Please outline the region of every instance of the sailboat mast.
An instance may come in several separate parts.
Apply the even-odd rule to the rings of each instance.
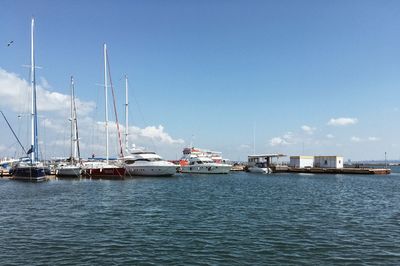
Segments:
[[[70,113],[71,128],[70,137],[70,163],[72,166],[73,162],[73,150],[74,128],[74,124],[73,107],[73,90],[74,82],[73,77],[72,75],[70,80],[71,92],[71,96]]]
[[[105,119],[106,139],[106,162],[108,165],[109,161],[109,143],[108,139],[109,135],[108,126],[108,89],[107,70],[107,48],[105,42],[104,44],[104,76],[105,96]]]
[[[75,101],[75,92],[74,81],[73,76],[71,76],[72,86],[72,96],[71,103],[72,101],[71,110],[72,118],[73,124],[72,122],[73,132],[73,154],[70,154],[76,163],[77,159],[79,160],[77,153],[78,151],[78,143],[77,124],[77,119]]]
[[[128,142],[128,138],[129,130],[128,132],[129,127],[128,120],[128,109],[129,105],[128,98],[128,79],[126,74],[125,77],[125,149],[128,153],[129,146]]]
[[[31,105],[31,150],[30,157],[32,162],[37,161],[38,159],[38,149],[37,126],[37,116],[36,95],[36,91],[35,68],[34,45],[34,18],[32,18],[31,23],[31,95],[32,100]]]

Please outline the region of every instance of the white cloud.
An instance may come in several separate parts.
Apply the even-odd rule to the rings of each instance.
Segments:
[[[8,72],[0,67],[0,99],[5,99],[0,102],[0,106],[10,108],[14,111],[27,113],[30,109],[30,102],[31,88],[27,80],[21,78],[17,74]],[[46,79],[41,78],[41,84],[37,86],[37,106],[39,112],[52,112],[67,113],[70,107],[70,95],[49,91],[50,86]],[[87,102],[76,99],[77,110],[78,114],[85,115],[89,114],[93,110],[95,106],[94,102]]]
[[[306,125],[303,125],[301,128],[304,132],[310,135],[312,135],[316,129],[315,127],[311,127]]]
[[[335,136],[331,134],[327,134],[326,137],[326,138],[331,139],[335,138],[333,137]]]
[[[62,123],[56,123],[61,121],[59,120],[51,119],[47,118],[43,118],[45,119],[39,120],[41,125],[47,129],[53,130],[54,131],[58,133],[64,132],[66,129],[65,125],[61,124]]]
[[[368,141],[372,142],[379,141],[380,139],[376,137],[372,136],[371,136],[367,138],[362,138],[354,136],[349,139],[353,142],[363,142]]]
[[[44,77],[40,77],[40,83],[41,87],[42,87],[47,90],[51,89],[51,86],[49,82]]]
[[[283,138],[288,141],[291,141],[293,138],[293,133],[291,132],[287,132],[287,133],[283,135]]]
[[[275,137],[271,139],[270,140],[269,142],[270,146],[278,146],[289,145],[293,143],[293,141],[294,137],[292,132],[288,132],[281,137]]]
[[[359,121],[358,120],[357,118],[347,118],[344,117],[340,118],[331,118],[327,124],[333,126],[343,126],[355,124]]]
[[[275,137],[270,140],[270,145],[272,146],[287,145],[289,144],[286,140],[280,137]]]
[[[129,126],[129,136],[130,140],[136,140],[141,138],[145,138],[153,140],[163,144],[170,144],[168,145],[177,144],[183,144],[185,140],[179,139],[175,139],[171,137],[168,133],[164,131],[164,127],[161,125],[157,126],[148,126],[144,128],[141,128],[133,126]],[[116,136],[117,134],[117,128],[115,122],[109,122],[109,134]],[[105,122],[96,122],[99,126],[98,128],[104,135],[105,129]],[[119,125],[121,134],[121,138],[124,133],[125,128],[123,125]]]
[[[164,131],[164,127],[161,125],[157,126],[159,127],[153,126],[148,126],[142,129],[138,128],[140,136],[141,136],[153,139],[158,140],[163,143],[168,144],[183,144],[185,140],[179,139],[173,139],[169,134]]]

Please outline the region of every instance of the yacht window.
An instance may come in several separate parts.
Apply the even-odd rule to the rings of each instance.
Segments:
[[[136,161],[151,161],[149,159],[139,158],[141,159],[137,159]]]
[[[197,164],[203,164],[203,162],[201,161],[197,161]]]
[[[125,161],[125,164],[133,164],[136,162],[133,160],[129,160]]]

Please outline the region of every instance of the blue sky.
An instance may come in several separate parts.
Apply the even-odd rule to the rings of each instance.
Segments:
[[[400,45],[400,3],[396,1],[13,1],[1,0],[0,23],[0,67],[4,73],[0,77],[1,107],[14,123],[23,128],[16,118],[19,108],[5,101],[10,80],[1,83],[1,79],[29,79],[29,71],[21,66],[29,63],[30,16],[36,17],[36,61],[42,68],[37,71],[38,82],[48,92],[69,93],[69,75],[75,75],[77,95],[84,105],[93,106],[84,112],[83,130],[92,131],[90,123],[103,120],[103,101],[102,88],[96,84],[103,82],[102,43],[108,44],[113,81],[118,94],[119,117],[123,121],[123,74],[129,75],[130,91],[130,125],[137,127],[137,134],[131,141],[158,151],[165,157],[173,159],[180,156],[182,148],[192,141],[196,146],[223,151],[225,156],[233,160],[244,159],[253,151],[253,131],[255,135],[256,152],[280,152],[290,154],[339,154],[354,160],[369,159],[383,159],[385,150],[392,159],[400,159],[399,123]],[[65,141],[66,132],[60,121],[68,125],[68,121],[56,113],[54,108],[40,113],[51,123],[58,123],[59,127],[42,128],[41,136],[49,156],[65,154],[65,148],[49,144]],[[14,141],[7,130],[0,132],[0,155],[11,155],[10,147]],[[87,144],[85,152],[88,156],[94,148],[88,144],[94,142],[89,134],[81,140]],[[9,40],[15,40],[11,47],[6,47]]]

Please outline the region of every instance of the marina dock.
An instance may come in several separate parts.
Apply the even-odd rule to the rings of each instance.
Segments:
[[[273,166],[272,169],[274,173],[280,173],[284,172],[295,173],[304,173],[327,174],[352,174],[373,175],[387,175],[391,173],[391,169],[381,168],[320,168],[316,167],[304,168],[297,168],[286,166]]]

